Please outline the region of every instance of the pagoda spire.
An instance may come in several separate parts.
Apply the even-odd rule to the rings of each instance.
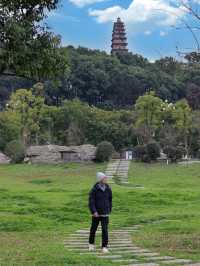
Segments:
[[[128,45],[126,35],[125,25],[124,24],[118,16],[116,23],[115,21],[113,27],[112,39],[112,43],[111,48],[112,48],[111,53],[113,55],[121,53],[127,53],[128,51]]]

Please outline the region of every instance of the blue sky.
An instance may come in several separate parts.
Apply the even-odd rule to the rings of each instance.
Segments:
[[[176,29],[176,27],[185,27],[184,23],[186,22],[190,25],[194,25],[193,21],[186,11],[184,7],[179,1],[183,1],[187,4],[188,1],[193,1],[193,6],[200,7],[200,0],[61,0],[58,9],[50,13],[47,22],[51,29],[57,34],[61,35],[63,45],[83,46],[88,48],[104,50],[109,53],[110,52],[111,38],[113,22],[119,15],[126,25],[129,48],[131,52],[140,54],[152,60],[166,56],[177,56],[176,47],[181,51],[186,51],[195,48],[195,43],[191,35],[188,30],[181,29]]]

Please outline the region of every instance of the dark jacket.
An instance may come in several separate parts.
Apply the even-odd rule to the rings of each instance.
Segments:
[[[104,192],[99,186],[99,183],[96,183],[89,193],[89,208],[91,213],[93,214],[97,211],[99,215],[107,215],[111,213],[112,209],[112,191],[109,185],[105,183],[106,187]]]

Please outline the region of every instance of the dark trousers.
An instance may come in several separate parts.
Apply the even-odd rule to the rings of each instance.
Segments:
[[[95,235],[100,221],[101,221],[102,233],[102,247],[107,247],[108,243],[108,231],[109,217],[92,217],[92,222],[90,230],[89,242],[90,244],[94,244],[95,242]]]

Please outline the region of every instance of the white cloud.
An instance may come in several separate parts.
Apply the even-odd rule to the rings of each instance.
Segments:
[[[147,30],[143,33],[146,35],[151,35],[153,33],[149,30]]]
[[[69,1],[79,7],[84,7],[84,6],[96,3],[106,1],[104,0],[69,0]]]
[[[168,33],[164,31],[160,31],[160,36],[163,37],[167,35]]]
[[[49,12],[47,14],[48,18],[50,18],[52,20],[64,20],[74,22],[80,22],[79,18],[72,16],[64,14],[61,14],[61,13],[54,11]]]
[[[126,23],[137,24],[142,24],[151,22],[152,24],[162,26],[170,26],[175,24],[184,16],[185,12],[184,7],[180,5],[178,6],[174,4],[172,0],[133,0],[127,9],[120,6],[114,6],[107,8],[103,10],[89,10],[89,15],[95,17],[99,23],[103,23],[115,20],[118,16],[122,18]]]

